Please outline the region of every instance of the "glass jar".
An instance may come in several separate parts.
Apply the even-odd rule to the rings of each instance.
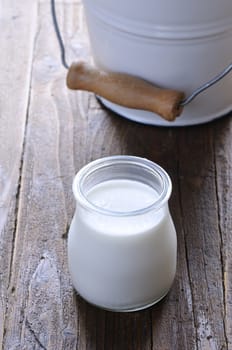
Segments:
[[[74,287],[82,297],[90,303],[105,309],[116,311],[134,311],[146,308],[158,302],[167,294],[175,277],[176,265],[176,252],[177,248],[176,233],[168,206],[168,201],[172,188],[171,181],[167,173],[158,165],[146,159],[132,156],[111,156],[93,161],[81,169],[76,176],[73,183],[73,191],[76,201],[76,210],[70,228],[68,238],[68,255],[69,269]]]

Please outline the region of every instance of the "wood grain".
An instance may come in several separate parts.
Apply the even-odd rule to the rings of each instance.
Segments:
[[[232,281],[231,232],[232,228],[231,209],[231,164],[232,130],[231,115],[215,122],[197,127],[181,128],[159,128],[141,125],[126,120],[105,109],[92,95],[85,92],[72,92],[67,90],[65,84],[66,70],[61,66],[59,49],[51,21],[49,1],[21,1],[19,6],[15,0],[8,2],[1,0],[5,7],[4,11],[5,22],[0,22],[0,26],[5,35],[0,37],[0,46],[4,48],[0,63],[2,74],[0,96],[1,101],[0,132],[2,143],[0,150],[0,346],[3,350],[40,349],[57,350],[62,349],[97,350],[205,350],[232,349]],[[100,157],[116,154],[126,154],[146,157],[158,163],[166,169],[172,178],[173,190],[170,206],[178,234],[178,259],[176,279],[170,292],[163,302],[150,309],[133,313],[112,313],[98,309],[88,304],[76,294],[71,283],[67,266],[67,234],[75,206],[71,190],[73,175],[85,164]],[[70,0],[57,3],[58,18],[66,45],[68,62],[82,58],[91,59],[81,2]],[[19,13],[18,26],[12,25],[10,18]],[[16,61],[16,54],[21,63],[20,68],[9,63]]]
[[[74,173],[73,164],[73,135],[69,133],[72,126],[72,116],[68,112],[67,99],[61,90],[66,91],[64,83],[64,70],[60,64],[57,43],[52,25],[49,4],[41,4],[39,8],[38,25],[38,31],[34,53],[31,87],[30,107],[28,111],[27,142],[25,146],[24,165],[22,170],[20,203],[12,273],[10,287],[14,292],[9,299],[9,305],[4,344],[6,349],[15,348],[24,349],[37,348],[55,349],[62,348],[67,349],[75,347],[76,337],[76,323],[74,293],[69,280],[66,263],[66,242],[63,238],[69,225],[66,206],[66,198],[72,193],[64,194],[64,188],[67,180],[70,185]],[[68,206],[74,205],[71,200]],[[61,158],[65,160],[61,165]],[[72,10],[76,10],[73,6]]]
[[[20,180],[20,176],[23,154],[23,145],[25,141],[25,130],[27,119],[27,111],[30,92],[31,66],[33,54],[34,39],[36,30],[36,3],[28,0],[23,0],[19,3],[15,1],[1,0],[0,6],[1,10],[0,30],[1,34],[0,39],[1,54],[0,63],[0,138],[1,142],[0,149],[0,349],[3,340],[4,330],[4,324],[8,302],[8,296],[11,292],[9,288],[9,281],[11,273],[12,257],[14,246],[14,240],[17,229],[17,212],[19,204]]]
[[[215,151],[215,182],[217,198],[218,222],[218,228],[221,238],[221,260],[223,277],[224,305],[224,320],[225,334],[228,345],[228,349],[232,349],[232,253],[231,255],[232,247],[231,235],[232,229],[232,218],[231,213],[232,201],[231,197],[232,177],[232,157],[231,153],[232,147],[231,130],[232,124],[226,120],[223,120],[220,125],[221,128],[215,127],[213,136],[215,141],[214,145]]]

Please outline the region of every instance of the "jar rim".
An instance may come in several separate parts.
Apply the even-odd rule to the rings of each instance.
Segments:
[[[97,159],[87,164],[80,169],[74,178],[72,188],[75,199],[86,209],[95,212],[105,215],[112,216],[120,216],[118,217],[133,216],[140,215],[148,212],[152,210],[159,210],[164,204],[168,202],[172,191],[172,183],[170,178],[167,172],[160,166],[149,159],[136,156],[122,155],[115,155]],[[96,205],[89,200],[83,191],[82,186],[84,181],[86,177],[98,169],[106,167],[110,165],[121,165],[119,164],[137,165],[137,166],[148,170],[156,176],[158,175],[162,182],[162,190],[158,197],[152,203],[145,207],[136,210],[128,211],[122,211],[124,212],[110,210]]]

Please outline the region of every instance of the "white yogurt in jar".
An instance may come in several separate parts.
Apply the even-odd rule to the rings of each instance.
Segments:
[[[69,268],[74,286],[81,296],[91,303],[107,309],[119,311],[131,311],[149,306],[157,302],[165,296],[171,287],[175,275],[176,265],[176,232],[169,211],[167,203],[157,208],[153,205],[159,200],[160,196],[156,189],[145,183],[127,178],[115,178],[98,183],[86,191],[85,196],[87,206],[77,202],[77,206],[69,234],[68,246]],[[89,203],[92,208],[87,208]]]

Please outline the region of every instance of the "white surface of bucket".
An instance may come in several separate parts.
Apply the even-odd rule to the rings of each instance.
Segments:
[[[232,60],[232,0],[219,1],[213,0],[202,1],[166,0],[155,1],[123,0],[115,1],[111,0],[84,0],[84,4],[94,60],[97,66],[110,71],[123,72],[137,76],[147,80],[162,87],[182,90],[188,96],[197,88],[222,71]],[[181,116],[174,122],[167,122],[160,117],[150,112],[128,109],[111,103],[102,99],[104,104],[116,112],[132,120],[153,125],[164,125],[171,126],[200,124],[211,120],[223,115],[232,110],[232,74],[228,74],[223,80],[200,95],[185,108]]]

